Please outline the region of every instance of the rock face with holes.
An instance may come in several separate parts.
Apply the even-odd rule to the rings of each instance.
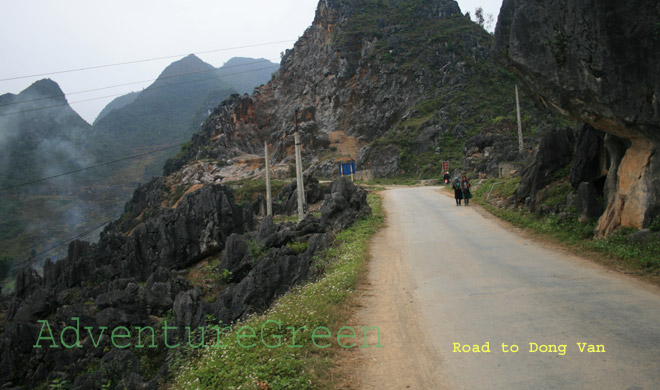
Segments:
[[[498,22],[492,52],[520,77],[527,87],[532,90],[548,105],[566,116],[585,122],[606,135],[599,151],[592,151],[595,159],[603,161],[607,207],[598,224],[600,234],[607,234],[621,226],[646,227],[660,214],[660,158],[656,152],[660,137],[660,2],[638,0],[623,2],[595,2],[584,0],[504,0]]]

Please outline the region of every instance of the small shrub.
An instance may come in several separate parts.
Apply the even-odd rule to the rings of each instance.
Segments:
[[[651,231],[656,232],[660,231],[660,215],[658,215],[649,226],[649,227]]]
[[[255,240],[248,240],[247,242],[248,250],[250,254],[250,259],[253,263],[254,262],[261,257],[267,252],[266,249],[263,244],[259,243]]]
[[[231,281],[232,277],[233,276],[231,271],[230,271],[225,268],[223,268],[219,275],[219,280],[224,283],[228,283]]]
[[[306,251],[309,247],[309,243],[307,242],[294,242],[287,244],[287,248],[288,247],[293,250],[296,254],[300,254]]]
[[[49,389],[52,390],[67,390],[71,387],[69,382],[65,380],[60,378],[55,378],[49,385]]]

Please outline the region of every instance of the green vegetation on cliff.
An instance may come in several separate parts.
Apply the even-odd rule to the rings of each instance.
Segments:
[[[372,67],[381,67],[383,72],[399,74],[401,79],[422,84],[416,95],[397,97],[413,101],[406,113],[384,134],[373,141],[373,146],[395,145],[400,150],[398,174],[409,177],[433,177],[439,175],[442,161],[449,161],[452,167],[460,166],[466,141],[474,135],[486,132],[493,132],[505,137],[518,137],[514,124],[516,119],[514,89],[518,78],[493,62],[490,56],[490,48],[493,37],[482,27],[461,14],[455,2],[415,0],[411,1],[374,1],[355,6],[346,26],[335,34],[334,39],[337,46],[347,58],[358,55],[356,48],[373,47],[361,61]],[[532,135],[532,131],[550,122],[557,122],[548,113],[533,106],[532,99],[522,93],[523,127],[526,136]]]
[[[342,348],[338,343],[337,332],[348,323],[353,292],[360,278],[364,275],[370,238],[381,226],[384,218],[379,197],[369,193],[368,201],[372,209],[372,216],[359,221],[336,236],[334,246],[316,260],[316,266],[325,274],[317,281],[294,289],[275,302],[267,312],[234,325],[231,330],[227,330],[220,340],[213,339],[209,347],[183,359],[174,379],[174,388],[225,389],[300,389],[333,388],[337,378],[330,375],[330,369],[336,364],[334,359]],[[357,339],[343,339],[344,346],[354,343],[362,344],[362,329],[357,328]],[[319,337],[313,341],[324,348],[314,345],[311,338],[314,331],[320,328],[316,335],[327,335],[323,327],[330,330],[332,337]],[[250,335],[250,328],[256,331],[254,338],[236,339],[239,334]],[[222,348],[212,348],[213,344],[227,346]],[[378,331],[371,328],[370,333]],[[227,324],[219,324],[222,328]],[[239,345],[238,340],[245,346]]]

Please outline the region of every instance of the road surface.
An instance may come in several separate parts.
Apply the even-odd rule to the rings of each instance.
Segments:
[[[472,207],[456,207],[453,199],[430,187],[392,189],[385,191],[383,205],[388,217],[386,226],[372,242],[368,286],[356,319],[362,324],[380,327],[382,348],[360,348],[362,362],[358,375],[361,388],[370,389],[623,389],[631,390],[660,389],[660,293],[657,289],[587,261],[530,241],[504,228],[494,218],[482,215]]]

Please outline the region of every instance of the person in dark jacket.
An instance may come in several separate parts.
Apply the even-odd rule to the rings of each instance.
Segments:
[[[460,188],[462,192],[463,197],[465,206],[469,206],[469,200],[472,196],[470,190],[471,185],[469,181],[466,176],[463,176],[460,184]]]
[[[454,190],[455,194],[456,206],[460,206],[461,204],[461,200],[463,196],[463,193],[461,189],[461,184],[458,177],[455,177],[452,186]]]
[[[444,183],[446,185],[448,185],[450,183],[451,179],[451,177],[448,171],[446,172],[445,173],[443,177]]]

